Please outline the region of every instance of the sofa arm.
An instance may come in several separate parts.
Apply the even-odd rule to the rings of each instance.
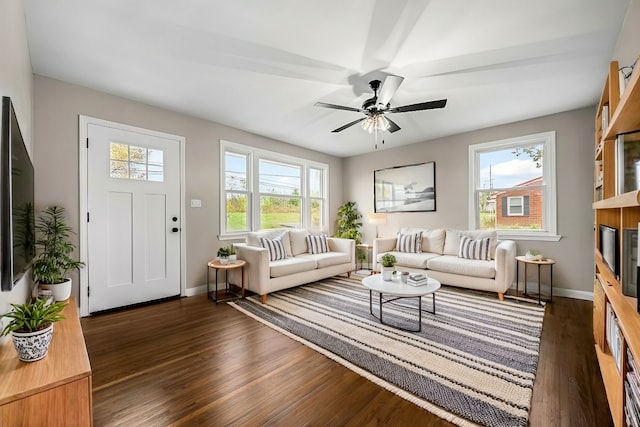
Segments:
[[[351,254],[351,259],[355,261],[355,241],[352,239],[338,238],[332,237],[328,237],[327,240],[330,251]]]
[[[269,258],[269,254],[266,248],[251,246],[244,244],[236,244],[237,258],[245,261],[245,288],[250,290],[262,296],[267,293],[265,284],[268,284],[270,277]],[[230,282],[236,285],[241,285],[240,270],[230,270]]]
[[[394,237],[391,238],[378,238],[374,239],[373,243],[372,256],[372,271],[378,271],[378,261],[377,263],[378,254],[394,251],[397,239]]]
[[[496,282],[497,290],[499,293],[503,293],[511,287],[515,281],[516,261],[516,243],[512,240],[502,240],[496,248],[495,258]]]

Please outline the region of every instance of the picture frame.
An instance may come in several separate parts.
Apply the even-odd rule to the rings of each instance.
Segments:
[[[637,268],[638,246],[638,228],[630,228],[628,229],[623,229],[623,237],[622,242],[623,246],[622,257],[622,275],[621,279],[622,289],[622,293],[627,296],[633,297],[637,297]]]
[[[374,212],[431,212],[436,211],[435,161],[422,163],[374,170]]]

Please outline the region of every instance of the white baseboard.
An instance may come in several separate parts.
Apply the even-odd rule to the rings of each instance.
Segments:
[[[189,297],[201,294],[205,294],[207,291],[207,286],[206,284],[198,286],[194,287],[188,288],[185,290],[185,296]]]
[[[554,296],[564,297],[576,299],[593,301],[593,292],[584,291],[562,288],[554,286],[553,293]],[[537,293],[537,282],[528,281],[527,288],[530,293]],[[541,291],[543,295],[550,295],[550,286],[542,284],[541,287]],[[520,292],[523,288],[522,282],[520,285]],[[511,288],[515,290],[515,285]]]

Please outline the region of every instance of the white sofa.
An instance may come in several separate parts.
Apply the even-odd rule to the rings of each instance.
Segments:
[[[386,238],[378,238],[374,240],[372,257],[374,271],[380,271],[381,256],[388,252],[396,256],[396,270],[425,273],[443,284],[498,293],[498,297],[502,300],[505,292],[513,285],[515,279],[516,259],[516,243],[511,240],[498,240],[496,231],[490,230],[460,230],[440,229],[402,228],[399,234],[413,236],[421,232],[421,247],[419,252],[400,251],[397,245],[398,237]],[[479,242],[483,239],[489,239],[488,259],[468,259],[469,254],[465,253],[460,256],[461,237],[466,237],[472,242]]]
[[[348,277],[356,267],[355,252],[355,241],[351,239],[346,239],[327,237],[328,252],[311,254],[307,242],[307,236],[311,234],[306,229],[274,229],[248,233],[245,244],[236,244],[237,257],[247,262],[245,269],[245,288],[260,295],[264,304],[268,293],[312,282],[329,277],[346,273]],[[269,249],[261,246],[260,237],[271,240],[278,238],[282,241],[286,255],[284,259],[271,261]],[[240,285],[240,278],[238,270],[231,270],[229,278],[230,283]]]

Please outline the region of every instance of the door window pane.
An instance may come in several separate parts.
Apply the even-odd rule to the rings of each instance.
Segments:
[[[110,177],[113,178],[162,182],[164,181],[163,150],[155,149],[148,149],[144,147],[130,146],[132,145],[110,142]]]

